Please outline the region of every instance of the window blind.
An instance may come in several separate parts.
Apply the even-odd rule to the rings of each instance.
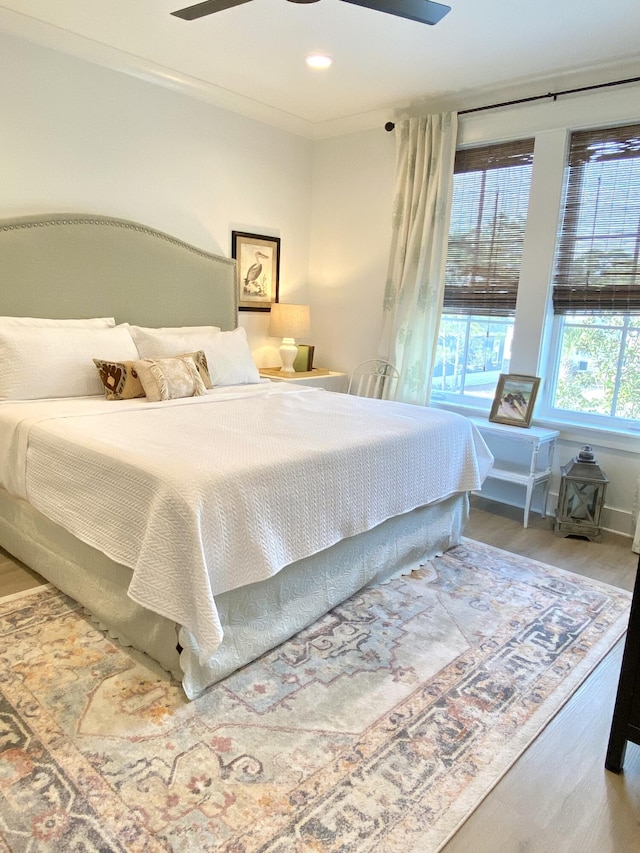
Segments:
[[[498,316],[512,316],[515,310],[532,171],[534,139],[527,139],[458,151],[455,158],[453,198],[445,283],[444,309],[445,313]]]
[[[555,314],[577,313],[582,314],[640,313],[640,124],[576,132],[571,135],[567,169],[565,206],[556,261],[553,292],[553,304]]]

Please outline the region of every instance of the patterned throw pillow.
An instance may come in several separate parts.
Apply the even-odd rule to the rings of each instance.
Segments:
[[[134,360],[119,362],[97,359],[93,359],[104,387],[105,395],[107,400],[118,400],[145,397],[145,390],[134,365]],[[183,354],[175,358],[191,358],[195,364],[205,388],[212,388],[206,356],[202,350]]]
[[[134,366],[144,389],[147,398],[150,402],[154,402],[203,395],[206,389],[194,360],[191,356],[179,356],[179,357],[155,359],[144,359],[134,362]]]
[[[129,399],[146,396],[144,390],[134,366],[134,361],[124,361],[120,362],[97,359],[93,359],[104,387],[105,395],[107,400],[116,400]]]

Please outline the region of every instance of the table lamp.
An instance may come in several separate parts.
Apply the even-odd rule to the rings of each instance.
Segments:
[[[295,339],[308,337],[310,333],[310,309],[308,305],[277,303],[271,305],[270,319],[268,331],[269,336],[282,338],[282,343],[279,349],[281,361],[281,373],[294,373],[293,363],[298,349]]]

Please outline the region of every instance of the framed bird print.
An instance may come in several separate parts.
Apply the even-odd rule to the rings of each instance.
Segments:
[[[232,230],[232,256],[236,261],[238,305],[240,311],[270,311],[271,304],[279,301],[279,282],[280,238],[247,233]]]

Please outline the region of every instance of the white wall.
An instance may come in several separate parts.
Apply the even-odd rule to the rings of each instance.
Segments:
[[[313,145],[311,141],[140,80],[10,37],[0,35],[2,82],[0,89],[0,216],[60,211],[95,212],[137,221],[165,231],[206,250],[229,256],[232,229],[281,237],[281,301],[306,301]],[[266,337],[267,313],[241,312],[240,323],[246,327],[259,364],[278,364],[277,341]]]
[[[361,360],[377,356],[382,314],[382,304],[387,270],[395,160],[394,136],[381,128],[319,141],[315,144],[309,276],[316,364],[349,372]]]
[[[395,152],[393,137],[382,128],[318,142],[315,151],[310,262],[311,299],[323,326],[317,329],[322,360],[335,369],[351,370],[358,361],[376,354],[387,265]],[[544,357],[545,310],[552,266],[560,201],[558,178],[562,176],[566,141],[570,129],[634,122],[640,119],[640,88],[637,84],[515,108],[489,111],[461,117],[458,144],[463,146],[536,136],[536,154],[532,195],[541,201],[534,221],[529,224],[524,254],[516,326],[520,362],[511,366],[517,372],[537,374]],[[572,459],[584,443],[593,445],[597,460],[610,479],[602,525],[630,536],[632,529],[631,510],[640,467],[640,436],[585,430],[578,425],[561,431],[551,488],[550,508],[554,509],[559,483],[559,466]]]

